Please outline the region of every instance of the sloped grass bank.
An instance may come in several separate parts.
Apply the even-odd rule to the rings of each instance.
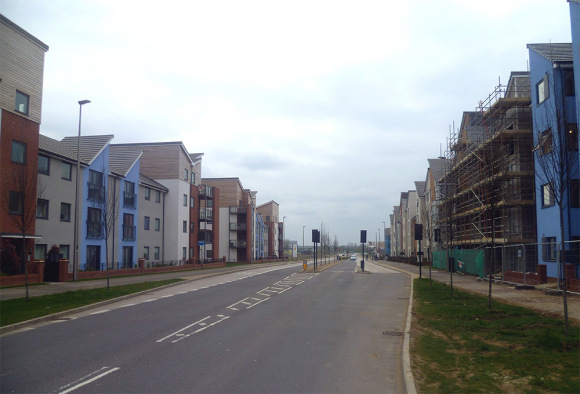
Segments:
[[[182,281],[182,279],[168,279],[170,280],[154,281],[111,287],[109,291],[105,288],[100,288],[67,292],[35,297],[30,297],[28,302],[23,298],[4,300],[0,301],[0,326],[4,326],[80,307],[151,289]]]
[[[472,294],[455,289],[451,297],[449,286],[434,281],[430,288],[428,279],[416,279],[414,283],[414,299],[412,331],[412,366],[418,393],[483,392],[525,393],[530,392],[580,392],[580,327],[572,325],[569,330],[569,335],[565,337],[563,320],[551,317],[526,308],[510,305],[494,300],[490,310],[487,305],[487,297]]]

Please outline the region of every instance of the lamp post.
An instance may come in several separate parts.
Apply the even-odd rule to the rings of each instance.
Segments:
[[[76,176],[75,197],[75,206],[74,229],[74,233],[73,260],[73,280],[78,281],[79,250],[78,229],[79,231],[79,192],[80,170],[80,144],[81,130],[82,108],[83,105],[90,103],[90,100],[82,100],[78,101],[79,107],[79,124],[78,128],[77,151]]]
[[[378,231],[378,242],[377,247],[378,253],[377,260],[380,256],[380,244],[381,238],[380,229],[376,230]]]
[[[283,226],[282,230],[283,236],[283,249],[282,247],[283,253],[283,260],[285,260],[285,220],[286,216],[283,216]]]
[[[385,246],[385,260],[387,259],[386,252],[386,229],[385,225],[386,227],[385,221],[381,222],[383,223],[383,235]]]
[[[303,247],[302,254],[304,254],[305,250],[304,236],[304,232],[305,226],[303,226]]]

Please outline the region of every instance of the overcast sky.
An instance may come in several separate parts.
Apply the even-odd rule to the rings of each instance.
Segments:
[[[454,1],[450,0],[376,1],[249,1],[1,0],[0,13],[51,47],[45,57],[44,91],[41,133],[58,140],[78,134],[78,100],[92,100],[83,108],[82,135],[115,134],[113,143],[182,141],[190,153],[203,152],[203,177],[239,177],[245,188],[257,191],[258,205],[273,200],[280,204],[280,220],[286,215],[287,238],[301,242],[304,225],[306,244],[310,244],[311,230],[324,222],[333,241],[336,235],[339,243],[358,242],[360,230],[366,228],[368,240],[373,242],[399,200],[400,192],[414,189],[414,181],[426,179],[427,158],[438,157],[454,120],[458,126],[463,110],[473,110],[501,82],[506,83],[511,71],[527,71],[527,43],[571,42],[569,6],[566,0]]]

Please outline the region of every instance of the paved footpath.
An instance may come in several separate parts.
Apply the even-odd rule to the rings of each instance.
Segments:
[[[492,298],[504,300],[509,303],[523,306],[553,315],[563,316],[563,296],[547,295],[545,290],[554,289],[555,284],[541,285],[535,286],[535,289],[523,290],[516,289],[513,284],[503,283],[492,283]],[[465,290],[475,293],[482,294],[487,296],[489,288],[489,282],[486,280],[482,280],[474,276],[455,273],[453,275],[453,286]],[[568,312],[569,318],[580,324],[580,294],[576,293],[568,293]],[[415,277],[419,277],[419,267],[413,265],[382,260],[372,262],[387,267],[410,273]],[[450,284],[450,277],[449,272],[435,269],[431,269],[431,275],[432,279],[439,282]],[[422,267],[422,278],[429,278],[429,267]]]

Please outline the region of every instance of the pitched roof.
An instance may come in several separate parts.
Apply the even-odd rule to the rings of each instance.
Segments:
[[[438,158],[434,159],[427,159],[429,164],[429,168],[431,169],[433,176],[434,179],[437,183],[442,178],[445,173],[446,167],[445,169],[447,159],[441,158]]]
[[[113,135],[93,135],[89,136],[80,136],[80,155],[81,161],[91,164],[97,156],[101,153],[114,137]],[[65,137],[61,142],[69,147],[74,153],[76,157],[78,138],[79,137],[76,136],[72,137]]]
[[[192,153],[188,155],[190,156],[190,158],[193,163],[193,164],[197,164],[200,160],[201,162],[202,156],[205,154],[203,153]]]
[[[51,138],[41,134],[39,134],[39,151],[47,153],[58,157],[66,161],[72,162],[76,162],[77,158],[76,153],[74,152],[66,145],[57,140]],[[86,163],[81,161],[84,166]]]
[[[572,43],[544,43],[542,44],[527,44],[527,48],[532,50],[544,57],[553,62],[573,62]]]
[[[425,193],[425,186],[426,182],[424,181],[415,181],[416,190],[419,197],[424,197]]]
[[[141,156],[143,152],[137,149],[134,150],[126,149],[120,146],[110,145],[109,156],[109,165],[118,171],[121,176],[126,176],[136,163]]]
[[[139,181],[142,185],[166,192],[170,191],[169,190],[169,189],[152,179],[143,174],[139,173]]]

